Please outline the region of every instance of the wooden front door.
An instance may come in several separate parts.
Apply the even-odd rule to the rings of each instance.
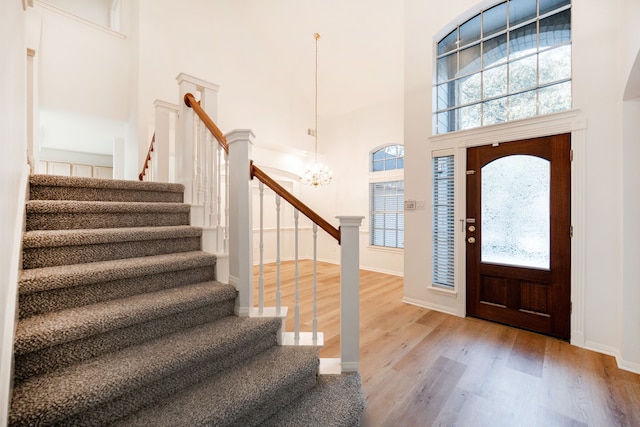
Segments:
[[[516,326],[564,339],[570,338],[570,195],[570,133],[555,136],[470,148],[467,153],[467,210],[466,233],[467,259],[467,314],[473,316]]]

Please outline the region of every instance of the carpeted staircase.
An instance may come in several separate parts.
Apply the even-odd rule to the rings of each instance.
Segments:
[[[240,318],[233,315],[236,296],[235,288],[215,281],[215,256],[201,251],[201,229],[189,226],[189,206],[182,203],[182,185],[36,175],[30,178],[30,200],[27,205],[27,229],[23,239],[23,266],[19,286],[19,318],[14,346],[15,376],[9,419],[10,426],[58,425],[185,426],[213,425],[218,426],[357,426],[364,404],[359,375],[318,376],[318,348],[278,346],[276,337],[281,323],[277,318]]]

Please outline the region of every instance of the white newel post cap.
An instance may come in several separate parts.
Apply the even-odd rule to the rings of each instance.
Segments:
[[[241,141],[249,141],[252,145],[255,138],[255,136],[251,129],[235,129],[224,134],[227,140],[227,144],[231,145],[233,143]]]
[[[336,216],[336,217],[340,222],[340,226],[353,227],[358,227],[361,225],[362,221],[364,218],[364,216]]]

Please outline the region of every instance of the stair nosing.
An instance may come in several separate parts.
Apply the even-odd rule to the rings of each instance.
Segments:
[[[102,201],[48,200],[38,199],[27,201],[26,206],[27,214],[47,214],[70,213],[84,213],[88,214],[95,213],[163,213],[167,212],[176,213],[182,213],[189,212],[190,208],[189,204],[174,202],[136,202]]]
[[[56,247],[125,242],[155,240],[175,239],[189,237],[198,237],[202,235],[202,228],[189,225],[178,225],[174,226],[159,226],[84,229],[44,230],[35,230],[23,232],[23,248],[28,249],[44,247]]]
[[[156,192],[177,193],[184,193],[184,185],[176,183],[161,183],[157,182],[94,178],[82,177],[72,177],[36,174],[30,177],[29,182],[31,186],[44,187],[56,187],[104,189],[126,190]]]

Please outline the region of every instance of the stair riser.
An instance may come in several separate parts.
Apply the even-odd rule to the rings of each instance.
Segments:
[[[24,248],[23,253],[23,268],[27,269],[101,261],[112,260],[193,251],[201,250],[201,237],[187,237],[176,239],[164,239],[84,245],[32,248]]]
[[[131,277],[124,279],[102,282],[86,285],[19,295],[19,315],[21,319],[36,315],[43,314],[55,311],[122,298],[149,292],[153,292],[174,287],[215,280],[215,264],[207,266],[175,271]]]
[[[240,365],[246,360],[276,345],[275,335],[260,337],[239,347],[224,357],[208,360],[199,364],[195,364],[151,384],[106,403],[90,409],[80,416],[72,417],[64,420],[61,425],[107,425],[127,416],[158,400],[177,394],[181,391],[232,366]]]
[[[121,213],[117,214],[109,213],[32,213],[27,215],[27,223],[26,227],[27,231],[38,230],[92,229],[103,228],[169,226],[189,225],[190,218],[188,212],[182,213]]]
[[[177,332],[181,330],[217,320],[233,314],[235,299],[218,302],[214,304],[188,311],[119,329],[98,335],[22,355],[17,355],[15,359],[15,372],[16,384],[35,375],[39,375],[69,366],[100,355],[118,350]]]
[[[66,200],[89,201],[156,202],[164,202],[183,203],[183,194],[179,192],[147,191],[138,191],[127,189],[94,188],[76,187],[48,186],[38,186],[32,185],[30,188],[30,200]]]

